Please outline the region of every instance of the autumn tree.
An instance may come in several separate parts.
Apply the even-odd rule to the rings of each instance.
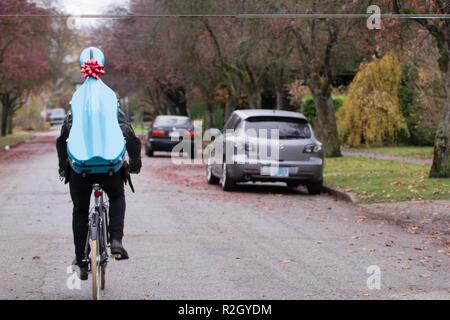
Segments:
[[[407,132],[406,122],[399,108],[399,90],[401,78],[401,70],[398,57],[392,52],[385,54],[381,59],[374,58],[371,62],[362,64],[358,72],[349,89],[347,98],[343,106],[338,110],[337,117],[340,137],[344,143],[352,147],[358,147],[363,144],[367,146],[380,146],[386,143],[391,143],[395,141],[400,132]]]
[[[428,32],[435,42],[439,53],[438,65],[441,72],[445,88],[446,96],[446,101],[442,111],[441,120],[436,133],[433,162],[429,177],[450,177],[450,23],[449,19],[425,19],[415,18],[414,21],[421,27]],[[391,10],[396,13],[413,14],[449,14],[450,8],[448,1],[444,0],[414,0],[412,1],[390,0]]]
[[[151,104],[156,108],[157,112],[165,110],[169,113],[187,115],[187,108],[186,89],[184,83],[184,77],[178,69],[178,65],[174,63],[174,55],[176,55],[172,42],[176,34],[176,27],[171,19],[158,18],[142,19],[131,17],[130,18],[113,21],[99,30],[94,42],[102,44],[102,48],[108,57],[107,73],[105,79],[117,87],[122,96],[128,95],[132,92],[143,92]],[[130,1],[130,7],[125,13],[132,12],[141,14],[163,12],[160,1],[155,0],[146,2],[138,1]],[[123,9],[118,9],[120,14],[124,14]]]
[[[2,36],[0,39],[0,67],[2,71],[0,75],[0,100],[2,105],[1,126],[1,135],[3,136],[12,132],[12,119],[14,114],[23,103],[26,94],[43,86],[51,76],[51,72],[49,64],[51,45],[49,39],[53,29],[49,19],[37,19],[21,16],[15,16],[19,13],[32,15],[49,13],[45,9],[39,8],[37,5],[24,0],[15,1],[5,0],[0,3],[0,13],[5,15],[0,21],[0,33]]]
[[[324,145],[325,155],[330,156],[341,156],[340,145],[332,96],[333,83],[335,79],[335,64],[340,62],[336,60],[336,48],[349,33],[350,28],[354,26],[352,22],[335,19],[324,19],[314,17],[303,19],[292,19],[286,30],[291,35],[297,59],[299,76],[310,90],[315,103],[318,123],[320,130],[319,135]],[[358,3],[352,1],[333,2],[313,1],[304,1],[300,3],[295,1],[279,1],[278,11],[310,14],[333,13],[351,13],[366,9],[366,0]]]

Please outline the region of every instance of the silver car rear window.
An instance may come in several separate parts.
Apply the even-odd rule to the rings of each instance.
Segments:
[[[311,132],[310,127],[307,121],[302,119],[285,117],[252,117],[245,120],[244,130],[252,129],[256,130],[258,137],[262,132],[270,138],[272,130],[277,130],[279,139],[311,139]],[[264,131],[260,131],[264,129]]]

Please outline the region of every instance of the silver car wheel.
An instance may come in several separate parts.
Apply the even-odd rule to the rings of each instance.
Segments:
[[[226,180],[227,172],[226,163],[223,164],[222,176],[221,183],[221,184],[223,188],[226,184]]]
[[[208,159],[207,170],[207,180],[210,181],[211,179],[212,173],[212,169],[210,161],[210,159]]]

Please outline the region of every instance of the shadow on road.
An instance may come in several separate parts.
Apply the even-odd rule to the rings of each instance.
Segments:
[[[309,195],[307,191],[301,186],[297,188],[289,188],[281,183],[277,184],[269,183],[263,183],[257,182],[259,183],[245,183],[237,184],[235,192],[252,193],[263,193],[272,194],[295,195]]]
[[[170,162],[171,157],[171,153],[165,152],[158,152],[152,157],[146,158],[154,160],[149,167],[154,176],[166,182],[172,183],[176,185],[182,185],[222,193],[231,197],[235,193],[252,194],[293,195],[309,195],[305,187],[301,186],[297,188],[288,188],[285,183],[277,182],[278,183],[262,182],[258,182],[254,183],[250,182],[238,183],[234,191],[229,193],[222,190],[220,186],[207,185],[205,178],[205,165],[186,165],[182,168],[183,164],[176,165]],[[176,157],[180,159],[183,157]]]

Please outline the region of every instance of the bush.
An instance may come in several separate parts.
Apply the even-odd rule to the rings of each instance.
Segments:
[[[438,126],[443,105],[445,105],[445,90],[437,62],[438,54],[434,46],[426,46],[410,60],[402,65],[402,80],[399,92],[400,108],[406,120],[410,134],[409,139],[405,139],[401,142],[414,145],[434,145],[435,134]]]
[[[312,123],[316,123],[316,110],[314,101],[312,96],[308,95],[303,98],[302,103],[300,108],[300,112],[305,115],[306,118]],[[344,96],[334,96],[333,98],[332,96],[334,107],[336,112],[341,108],[344,103],[346,97]]]
[[[421,103],[420,99],[417,95],[414,88],[417,84],[418,80],[418,68],[413,62],[406,62],[401,67],[401,82],[398,95],[399,97],[399,107],[405,119],[408,129],[409,135],[399,135],[399,140],[404,143],[411,144],[420,144],[418,142],[421,138],[416,129],[421,112]]]

